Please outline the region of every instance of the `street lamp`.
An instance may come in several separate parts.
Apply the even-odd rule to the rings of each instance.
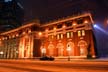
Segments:
[[[46,48],[44,48],[44,36],[42,32],[39,32],[38,34],[42,44],[41,53],[43,58],[44,57],[46,53]]]
[[[4,54],[2,50],[0,53],[1,55]]]
[[[0,58],[2,58],[4,53],[3,51],[0,51]]]
[[[70,55],[71,47],[68,45],[67,49],[68,53],[68,61],[70,61]]]
[[[46,48],[42,48],[41,51],[43,58],[45,56],[46,52]]]
[[[37,34],[41,37],[42,36],[42,32],[40,32]]]

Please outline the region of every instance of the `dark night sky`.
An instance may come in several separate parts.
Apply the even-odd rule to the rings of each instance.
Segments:
[[[57,9],[59,6],[66,2],[67,1],[59,0],[17,0],[20,1],[20,2],[24,8],[25,14],[25,19],[28,20],[32,18],[38,18],[42,19],[42,20],[46,18],[49,19],[51,19],[48,17],[53,17],[54,15],[58,15],[55,13],[59,12],[59,9]]]
[[[72,12],[75,12],[75,9],[72,9],[73,6],[77,7],[75,8],[80,10],[81,8],[76,5],[76,6],[74,5],[79,3],[77,2],[84,1],[82,2],[87,1],[87,0],[16,0],[18,1],[21,3],[24,8],[25,14],[25,21],[28,21],[35,18],[39,18],[42,22],[45,22],[51,20],[60,18],[72,15]],[[98,8],[98,10],[100,13],[101,9],[105,10],[104,9],[107,7],[108,9],[108,1],[106,0],[88,0],[88,1],[92,2],[90,3],[95,5],[96,4],[96,6],[94,7]],[[104,12],[101,12],[102,15],[105,11],[103,11]],[[83,6],[84,7],[87,5]],[[95,3],[93,3],[94,1]],[[99,14],[101,13],[98,14],[101,15]]]

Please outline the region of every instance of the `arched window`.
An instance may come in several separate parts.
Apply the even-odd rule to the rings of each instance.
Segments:
[[[78,46],[80,51],[80,55],[82,56],[86,56],[87,54],[87,42],[83,40],[82,40],[78,42]]]
[[[85,30],[82,30],[82,36],[85,36]]]
[[[81,31],[78,31],[78,37],[82,36],[81,35]]]
[[[58,49],[58,56],[63,56],[63,54],[64,48],[63,50],[64,47],[62,43],[58,43],[56,48]]]
[[[67,45],[66,49],[67,48],[68,50],[69,46],[71,48],[69,52],[71,53],[69,53],[71,57],[72,56],[74,55],[74,43],[72,42],[68,42]]]

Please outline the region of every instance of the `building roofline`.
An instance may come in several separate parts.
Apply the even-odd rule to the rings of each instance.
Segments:
[[[90,18],[92,22],[93,23],[94,23],[92,17],[91,18],[91,13],[84,13],[84,14],[73,16],[61,19],[57,20],[47,23],[46,23],[40,26],[43,27],[56,24],[59,23],[64,22],[68,20],[72,20],[78,18],[86,16],[90,16]]]
[[[34,22],[30,23],[29,23],[25,25],[23,25],[15,29],[13,29],[9,31],[1,33],[0,35],[3,35],[11,33],[22,29],[28,27],[35,25],[39,26],[41,25]]]
[[[11,33],[22,29],[28,27],[35,25],[42,27],[43,27],[56,24],[62,22],[64,22],[68,20],[72,20],[78,18],[86,16],[90,16],[91,22],[94,23],[94,21],[93,21],[91,13],[86,13],[76,16],[73,17],[73,16],[67,18],[59,19],[61,20],[56,20],[52,22],[46,23],[42,25],[39,24],[41,23],[37,23],[33,21],[31,22],[27,22],[25,25],[25,23],[21,26],[15,29],[13,29],[9,31],[1,33],[0,35],[3,35]]]

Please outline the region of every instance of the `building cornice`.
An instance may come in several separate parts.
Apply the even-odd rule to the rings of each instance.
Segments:
[[[0,35],[4,35],[7,34],[18,31],[25,28],[30,27],[34,25],[40,26],[40,24],[36,24],[35,22],[31,23],[30,23],[19,27],[15,29],[13,29],[9,31],[1,33]]]
[[[53,25],[67,21],[76,19],[81,17],[90,16],[91,22],[94,23],[92,17],[91,18],[91,13],[86,13],[79,15],[72,17],[74,16],[66,18],[65,18],[58,20],[56,20],[52,22],[46,23],[40,26],[42,27],[49,26],[49,25]]]
[[[16,32],[22,29],[33,26],[34,25],[41,27],[45,27],[50,25],[54,25],[60,23],[67,21],[72,20],[83,17],[88,16],[90,16],[91,23],[93,24],[94,22],[92,18],[91,13],[86,13],[72,17],[64,18],[59,20],[53,21],[55,22],[46,23],[42,25],[39,24],[41,23],[37,23],[33,21],[34,22],[30,22],[26,24],[23,24],[23,26],[21,26],[15,29],[5,32],[1,33],[0,35],[3,35],[8,34],[14,32]]]

